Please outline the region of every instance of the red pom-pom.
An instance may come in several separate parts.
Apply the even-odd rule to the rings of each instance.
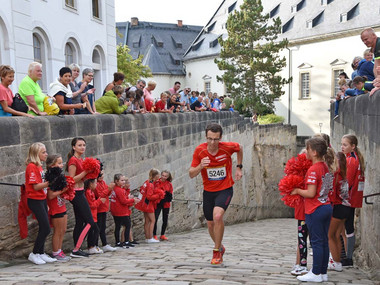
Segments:
[[[299,175],[303,177],[306,175],[307,171],[310,167],[312,164],[311,160],[307,160],[306,154],[303,153],[298,155],[288,160],[287,164],[286,164],[284,172],[288,175]]]
[[[90,158],[85,158],[83,162],[83,169],[88,172],[85,177],[87,179],[97,179],[100,172],[100,161],[95,158],[94,158],[88,157]]]
[[[60,197],[66,200],[71,201],[75,198],[75,191],[74,189],[75,183],[74,179],[70,176],[65,176],[66,178],[67,186],[67,190],[59,196],[62,196]]]
[[[294,208],[302,202],[302,197],[299,195],[286,195],[280,199],[285,202],[284,203],[284,204],[290,207]]]
[[[290,194],[293,190],[295,188],[303,188],[304,186],[304,178],[298,175],[287,175],[282,178],[279,183],[279,191],[281,192],[281,196],[282,195]]]

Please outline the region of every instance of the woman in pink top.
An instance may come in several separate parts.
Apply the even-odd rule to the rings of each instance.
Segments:
[[[146,88],[144,88],[144,99],[146,108],[148,112],[149,112],[153,111],[151,110],[154,104],[154,99],[152,95],[152,91],[156,88],[156,82],[152,81],[149,81]]]
[[[14,115],[19,116],[24,116],[33,118],[34,116],[23,112],[17,111],[11,108],[13,101],[14,96],[10,88],[9,87],[12,83],[14,80],[14,75],[15,71],[14,70],[11,66],[5,65],[1,65],[0,68],[0,75],[1,79],[0,88],[0,117],[3,116],[10,116]]]

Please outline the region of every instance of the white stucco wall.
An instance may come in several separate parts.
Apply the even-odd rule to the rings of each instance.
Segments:
[[[77,56],[76,61],[82,68],[91,67],[97,69],[94,84],[97,89],[97,97],[99,97],[105,85],[112,80],[112,74],[117,70],[116,57],[116,48],[114,0],[100,0],[100,20],[95,19],[92,15],[92,6],[90,1],[76,1],[77,5],[75,10],[66,7],[64,0],[49,1],[33,0],[3,0],[1,4],[0,17],[0,33],[1,37],[0,52],[0,64],[9,64],[16,70],[15,79],[11,87],[14,92],[18,90],[18,85],[27,72],[27,68],[30,62],[34,61],[33,48],[33,33],[37,32],[42,38],[45,62],[43,66],[44,76],[44,91],[46,91],[49,84],[58,77],[59,69],[65,65],[65,45],[70,39],[74,42],[77,49]],[[93,64],[93,52],[95,48],[100,53],[100,64]]]

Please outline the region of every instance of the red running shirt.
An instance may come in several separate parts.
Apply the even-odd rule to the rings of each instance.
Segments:
[[[37,165],[33,163],[29,163],[26,168],[25,175],[25,187],[27,195],[27,198],[38,200],[42,200],[46,199],[47,195],[47,188],[42,189],[37,191],[33,189],[33,185],[45,182],[43,178],[44,176],[44,172],[42,166],[37,166]]]
[[[89,189],[88,188],[85,192],[86,198],[88,202],[91,212],[94,222],[97,222],[97,209],[100,204],[102,204],[102,202],[100,199],[96,199],[93,191]]]
[[[349,187],[349,195],[350,197],[349,200],[352,208],[361,208],[362,206],[363,199],[364,183],[365,179],[361,172],[359,159],[356,153],[352,152],[351,154],[346,157],[347,173],[347,179]]]
[[[66,207],[65,200],[63,199],[58,195],[58,196],[52,199],[47,199],[48,209],[49,207],[48,214],[51,216],[61,213],[67,212],[65,211],[67,210]],[[49,189],[48,189],[48,191],[53,191]]]
[[[240,147],[239,143],[231,142],[219,142],[219,148],[217,154],[214,156],[210,154],[207,150],[207,143],[203,143],[196,148],[194,152],[191,167],[197,167],[201,162],[204,157],[209,157],[210,161],[209,166],[202,169],[201,172],[202,178],[203,180],[204,190],[211,192],[215,192],[227,189],[233,186],[234,182],[232,176],[232,164],[231,155],[236,152],[240,152]]]
[[[109,211],[109,198],[110,192],[108,188],[108,186],[104,180],[100,181],[97,181],[97,186],[94,192],[95,192],[95,197],[98,198],[106,198],[106,199],[105,203],[101,203],[98,208],[97,211],[98,213],[107,212]]]
[[[110,199],[111,205],[110,210],[111,208],[111,214],[114,216],[130,216],[131,212],[130,206],[131,207],[134,203],[134,199],[129,199],[130,189],[125,189],[115,185],[111,194]]]
[[[74,165],[75,167],[76,165],[76,171],[75,176],[79,175],[80,174],[84,171],[83,166],[83,160],[82,158],[78,158],[74,156],[72,156],[68,162],[68,166]]]
[[[330,204],[329,197],[329,192],[332,191],[333,185],[333,175],[329,171],[327,166],[325,162],[317,162],[310,167],[306,175],[306,185],[316,185],[317,187],[316,195],[312,198],[304,198],[305,204],[305,214],[312,214],[319,206],[323,205]]]

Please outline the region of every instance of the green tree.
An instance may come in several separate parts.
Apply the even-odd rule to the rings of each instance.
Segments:
[[[133,59],[131,55],[129,54],[130,50],[127,45],[123,45],[119,44],[117,47],[117,64],[118,72],[122,72],[125,76],[125,83],[132,85],[136,84],[137,80],[141,78],[147,78],[153,76],[149,67],[142,64],[143,55],[140,55],[137,59]]]
[[[253,113],[262,114],[273,113],[274,109],[274,100],[284,94],[282,90],[282,86],[291,82],[291,79],[282,78],[279,73],[286,65],[286,57],[280,57],[279,52],[288,45],[287,39],[280,41],[276,40],[281,30],[281,22],[279,18],[270,18],[269,14],[264,14],[261,0],[245,0],[239,10],[235,10],[229,17],[227,21],[227,28],[228,36],[225,40],[220,36],[219,41],[221,48],[220,58],[215,60],[220,70],[224,71],[223,75],[217,79],[224,82],[228,91],[238,103],[239,111],[246,114]]]

